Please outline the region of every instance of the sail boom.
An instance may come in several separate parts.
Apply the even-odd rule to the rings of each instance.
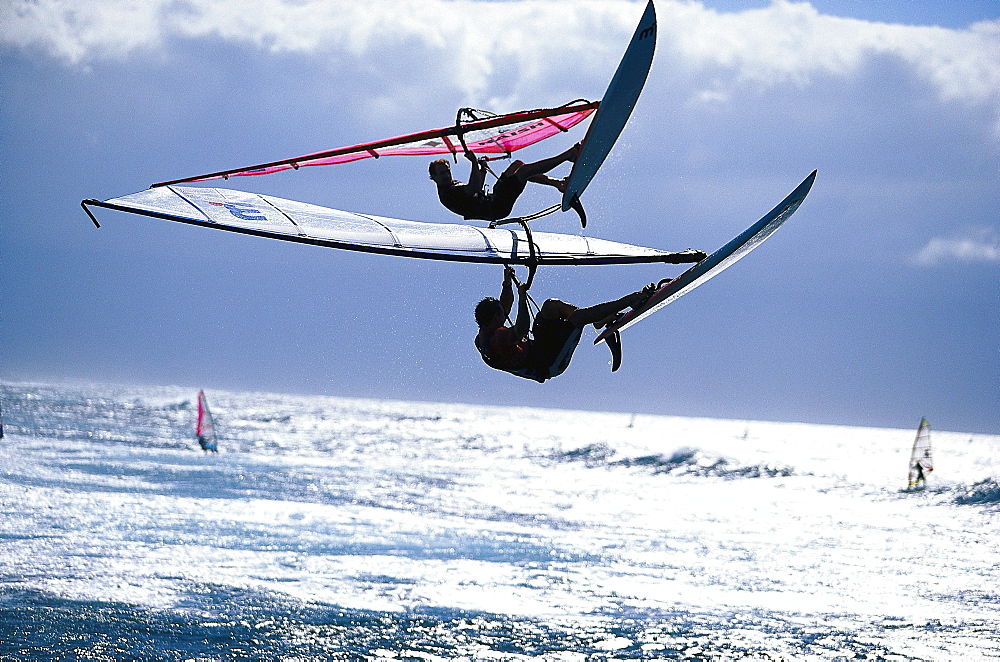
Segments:
[[[391,155],[424,156],[454,154],[460,149],[447,137],[465,135],[511,126],[506,132],[467,142],[469,149],[476,154],[506,154],[567,130],[589,116],[598,106],[600,102],[578,101],[560,107],[531,110],[495,116],[446,127],[279,160],[151,184],[152,188],[238,176],[254,176],[307,166],[328,165]]]

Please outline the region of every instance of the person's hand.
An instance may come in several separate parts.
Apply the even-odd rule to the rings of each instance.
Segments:
[[[470,161],[475,164],[479,162],[479,160],[475,153],[470,150],[466,150],[464,153],[465,157]]]
[[[509,281],[513,280],[515,276],[515,272],[513,268],[509,265],[504,265],[504,277],[505,281]]]

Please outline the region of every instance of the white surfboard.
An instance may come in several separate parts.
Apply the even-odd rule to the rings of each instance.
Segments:
[[[562,211],[568,211],[572,203],[581,196],[607,157],[625,126],[644,86],[654,54],[656,37],[656,17],[653,2],[649,1],[629,45],[588,129],[581,152],[575,162],[567,181],[567,185],[562,198]]]
[[[628,311],[606,327],[594,342],[598,344],[614,332],[623,330],[706,282],[726,269],[757,247],[780,227],[799,207],[810,190],[817,174],[814,170],[794,191],[766,215],[728,243],[674,279],[663,284],[641,305]]]

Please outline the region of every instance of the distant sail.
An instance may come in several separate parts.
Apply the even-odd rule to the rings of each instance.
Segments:
[[[930,438],[930,426],[926,419],[922,418],[913,447],[909,463],[908,490],[924,489],[927,483],[927,474],[933,471],[933,463]]]
[[[217,441],[213,419],[210,411],[208,407],[205,395],[202,389],[198,395],[198,409],[196,431],[198,442],[202,449],[207,452],[210,451],[217,452]]]

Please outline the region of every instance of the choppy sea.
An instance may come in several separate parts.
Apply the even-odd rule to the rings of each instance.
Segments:
[[[916,429],[900,430],[217,391],[207,391],[221,441],[219,454],[203,454],[194,439],[196,388],[7,384],[0,388],[5,437],[0,442],[0,660],[430,660],[813,659],[946,660],[1000,658],[1000,436],[932,431],[935,467],[928,490],[906,493],[907,462]]]

